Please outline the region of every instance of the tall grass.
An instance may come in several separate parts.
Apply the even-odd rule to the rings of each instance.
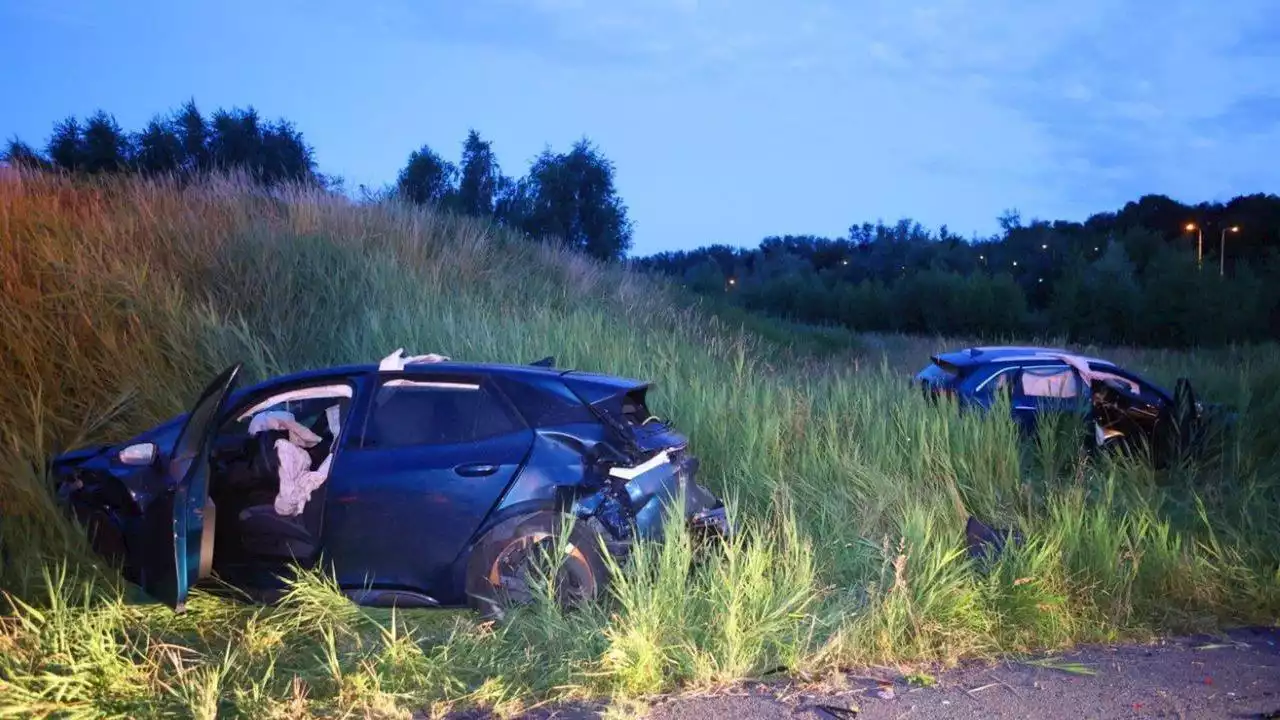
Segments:
[[[545,700],[592,696],[635,697],[773,672],[821,672],[860,663],[939,661],[1171,630],[1210,629],[1238,622],[1275,622],[1280,612],[1280,397],[1274,348],[1239,348],[1203,354],[1121,352],[1124,360],[1166,382],[1187,372],[1209,398],[1238,405],[1243,429],[1212,464],[1157,474],[1132,461],[1081,458],[1067,435],[1046,431],[1036,443],[1020,444],[1008,419],[936,409],[907,388],[903,377],[945,341],[911,338],[804,336],[802,328],[743,328],[744,318],[702,310],[686,295],[660,282],[512,237],[485,224],[396,205],[361,206],[307,190],[261,193],[232,177],[183,188],[161,181],[75,182],[55,176],[9,172],[0,178],[0,539],[11,558],[2,571],[8,613],[0,621],[0,716],[407,716],[410,712],[476,704],[513,712]],[[683,533],[637,550],[602,603],[567,614],[544,602],[489,626],[462,612],[393,612],[353,607],[325,577],[303,574],[279,606],[256,607],[198,593],[182,617],[156,607],[90,562],[78,531],[59,519],[41,472],[46,455],[85,442],[117,440],[183,409],[208,376],[237,359],[255,376],[379,357],[398,347],[481,361],[526,362],[552,353],[562,365],[656,380],[652,404],[690,434],[707,485],[729,498],[745,532],[719,551],[697,558]],[[967,515],[1021,530],[1029,540],[985,564],[972,561],[963,548]]]

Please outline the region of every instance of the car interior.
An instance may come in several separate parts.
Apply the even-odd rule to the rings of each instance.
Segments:
[[[1062,399],[1079,397],[1079,390],[1076,376],[1070,367],[1063,366],[1054,367],[1026,367],[1018,374],[1020,383],[1020,395],[1029,398],[1058,398]]]
[[[213,444],[209,496],[215,511],[213,540],[211,570],[226,579],[242,575],[249,569],[277,568],[293,562],[305,567],[313,564],[319,554],[328,469],[351,404],[352,387],[344,384],[300,389],[277,394],[236,410],[218,431]],[[302,463],[312,483],[319,483],[306,499],[299,514],[291,515],[277,512],[283,482],[292,482],[289,463],[282,474],[282,455],[287,451],[303,457],[296,449],[277,445],[297,443],[300,435],[319,442],[298,444],[306,454]],[[272,418],[294,421],[303,429],[292,431],[262,420]]]
[[[1093,410],[1100,434],[1100,440],[1106,442],[1118,437],[1136,438],[1151,437],[1160,419],[1162,408],[1140,395],[1135,384],[1119,376],[1099,374],[1091,379],[1091,389]]]

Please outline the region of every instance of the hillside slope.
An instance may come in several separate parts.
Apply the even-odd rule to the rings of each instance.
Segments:
[[[1065,439],[1047,434],[1038,451],[1021,451],[1008,421],[937,412],[886,370],[836,363],[792,363],[779,347],[681,305],[685,296],[661,283],[514,237],[481,223],[394,205],[363,206],[305,190],[263,193],[225,177],[182,188],[173,183],[133,180],[92,183],[10,172],[0,177],[0,492],[12,619],[0,625],[0,715],[101,710],[127,715],[237,713],[255,717],[347,712],[391,716],[442,702],[511,708],[540,697],[655,694],[686,684],[718,683],[777,669],[811,673],[858,663],[953,659],[1169,629],[1206,629],[1237,621],[1271,623],[1280,615],[1280,509],[1275,454],[1276,393],[1261,371],[1213,381],[1244,399],[1248,431],[1218,464],[1159,477],[1130,464],[1084,463]],[[318,365],[373,360],[399,347],[471,360],[523,362],[554,354],[560,365],[656,380],[653,405],[690,434],[707,485],[729,497],[747,533],[698,566],[684,538],[639,552],[608,603],[566,616],[547,605],[531,608],[500,628],[480,626],[466,613],[377,613],[350,606],[321,577],[305,577],[281,606],[264,610],[199,596],[181,618],[143,602],[83,563],[83,542],[55,514],[37,470],[49,452],[85,441],[116,439],[181,410],[213,372],[237,359],[256,377]],[[1032,540],[982,574],[963,553],[962,525],[969,514],[1021,527]]]

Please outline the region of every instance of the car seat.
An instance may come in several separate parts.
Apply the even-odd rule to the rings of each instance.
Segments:
[[[280,460],[276,444],[280,439],[290,440],[289,430],[259,430],[255,436],[258,442],[253,461],[253,474],[261,479],[253,502],[239,513],[241,544],[245,551],[256,556],[305,562],[317,554],[323,525],[324,495],[327,488],[327,479],[318,486],[302,507],[302,514],[295,516],[283,516],[276,511],[275,503],[280,490]],[[309,470],[314,471],[331,462],[341,430],[341,420],[349,403],[340,399],[322,414],[310,429],[321,441],[307,449],[310,460]]]
[[[256,433],[257,447],[253,457],[252,472],[259,481],[251,493],[252,501],[238,513],[240,544],[244,552],[253,556],[304,562],[314,557],[319,547],[319,538],[324,504],[319,497],[314,497],[303,506],[303,512],[296,516],[284,516],[277,513],[274,505],[279,489],[280,462],[276,444],[280,440],[288,441],[289,432],[285,430],[264,430]],[[321,442],[318,446],[326,449],[325,457],[332,453],[334,442],[331,438],[327,443]]]

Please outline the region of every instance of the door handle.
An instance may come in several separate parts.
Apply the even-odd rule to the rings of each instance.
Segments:
[[[482,463],[470,463],[458,465],[454,469],[455,473],[464,477],[481,477],[494,474],[498,470],[498,466],[494,464]]]

